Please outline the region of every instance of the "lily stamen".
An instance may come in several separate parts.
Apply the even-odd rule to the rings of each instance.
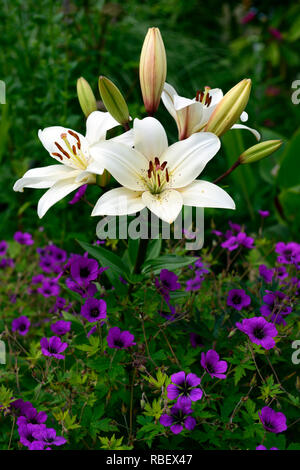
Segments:
[[[154,163],[154,165],[152,161],[149,162],[149,169],[147,170],[147,174],[150,181],[148,185],[151,193],[156,194],[161,192],[166,182],[169,182],[169,175],[167,167],[167,161],[164,161],[161,165],[159,158],[155,156]],[[165,175],[164,173],[165,170]]]
[[[200,102],[204,105],[208,107],[211,103],[212,99],[212,96],[209,95],[209,91],[211,90],[211,87],[205,85],[204,92],[199,90],[197,91],[196,96],[196,101]]]

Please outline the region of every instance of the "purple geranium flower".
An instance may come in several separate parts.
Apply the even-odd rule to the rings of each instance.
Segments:
[[[34,436],[33,434],[38,431],[42,430],[46,428],[45,424],[32,424],[28,423],[30,424],[22,424],[18,427],[18,431],[20,436],[20,441],[24,446],[29,447],[33,442],[37,440]]]
[[[243,308],[249,306],[251,302],[251,298],[247,295],[243,289],[233,289],[228,292],[227,303],[227,305],[232,307],[239,311]]]
[[[175,434],[179,434],[183,429],[184,427],[189,430],[193,430],[196,424],[196,420],[193,417],[189,416],[192,412],[192,409],[185,407],[180,406],[176,403],[170,410],[170,414],[163,414],[159,420],[162,425],[166,427],[170,427],[171,431]]]
[[[269,269],[264,265],[260,265],[259,268],[259,273],[262,278],[263,278],[266,283],[271,283],[273,277],[274,271],[273,269]]]
[[[50,279],[45,278],[43,282],[41,287],[38,287],[37,292],[44,296],[46,298],[50,297],[51,296],[58,296],[60,292],[60,286],[54,281]]]
[[[287,315],[292,312],[292,308],[286,305],[286,303],[289,299],[287,295],[280,291],[272,291],[266,290],[266,295],[263,296],[264,305],[261,306],[260,309],[261,314],[266,317],[270,317],[270,321],[280,324],[282,323],[287,324],[282,316]]]
[[[31,283],[35,285],[37,284],[41,284],[45,278],[46,277],[42,274],[38,274],[38,275],[33,276],[31,282]]]
[[[259,417],[263,425],[264,429],[270,432],[277,433],[284,432],[287,428],[286,421],[286,417],[283,413],[279,412],[277,412],[271,408],[267,406],[266,406],[262,408],[261,412],[258,412]]]
[[[96,285],[92,283],[88,283],[84,286],[81,286],[77,284],[77,282],[70,278],[66,278],[66,286],[71,290],[80,294],[83,298],[92,297],[96,294],[97,290],[97,289]]]
[[[181,285],[178,281],[178,276],[174,273],[173,272],[166,269],[162,269],[160,272],[160,280],[156,277],[155,282],[157,288],[161,293],[163,295],[169,297],[169,293],[170,291],[174,291],[178,289],[180,289]]]
[[[222,237],[223,235],[223,233],[221,231],[217,230],[212,230],[212,234],[216,235],[218,237]]]
[[[136,344],[134,341],[134,335],[132,334],[128,331],[122,331],[117,327],[112,327],[109,331],[107,337],[108,346],[111,348],[122,349],[124,349]]]
[[[235,236],[232,236],[229,238],[221,244],[222,249],[223,248],[225,248],[229,251],[234,251],[237,247],[238,249],[239,244]]]
[[[32,238],[31,234],[30,234],[26,232],[22,233],[21,231],[17,231],[14,235],[14,240],[20,244],[25,245],[32,245],[34,244],[34,240]]]
[[[85,184],[78,189],[73,198],[70,202],[69,200],[69,204],[73,205],[77,203],[84,195],[86,191],[88,185],[86,184]]]
[[[6,241],[5,240],[1,240],[3,241],[0,241],[0,257],[5,256],[5,255],[7,251],[8,245]]]
[[[275,346],[275,342],[274,337],[278,334],[277,330],[273,324],[268,322],[262,317],[254,317],[249,319],[243,319],[242,323],[237,322],[236,327],[241,331],[248,335],[251,342],[260,345],[267,350],[271,349]]]
[[[47,414],[43,411],[39,412],[32,406],[24,409],[23,415],[18,418],[17,422],[18,426],[29,424],[42,424],[46,422],[47,418]]]
[[[57,264],[53,258],[49,256],[42,256],[39,263],[40,268],[46,273],[51,273],[56,272],[56,268]]]
[[[215,377],[221,379],[226,379],[226,375],[224,374],[226,371],[228,366],[227,362],[219,359],[219,355],[216,351],[212,350],[208,350],[207,353],[202,352],[201,355],[201,366],[209,373],[211,377]]]
[[[61,436],[57,436],[56,434],[56,430],[52,428],[46,428],[42,429],[38,429],[34,431],[33,430],[33,435],[36,440],[42,442],[46,445],[51,445],[60,446],[66,443],[67,442],[65,438]]]
[[[29,329],[31,323],[29,319],[25,316],[20,316],[20,317],[13,320],[12,323],[12,330],[13,332],[17,331],[19,334],[23,336],[26,335]]]
[[[76,256],[71,263],[70,268],[70,272],[73,279],[81,286],[86,286],[89,282],[97,279],[99,272],[99,266],[97,261],[83,256]]]
[[[57,297],[54,306],[49,310],[51,314],[52,313],[56,313],[62,311],[67,311],[70,309],[71,305],[72,304],[67,304],[67,303],[66,299],[61,297]]]
[[[277,259],[277,262],[281,264],[289,264],[298,263],[300,260],[300,246],[298,243],[292,242],[286,243],[286,244],[282,242],[278,242],[275,248],[275,252],[279,255]]]
[[[246,233],[242,232],[240,232],[237,236],[237,240],[239,244],[249,249],[250,249],[254,248],[253,243],[254,243],[254,239],[253,238],[246,235]]]
[[[40,341],[42,352],[45,356],[54,357],[58,359],[63,359],[66,357],[65,356],[61,354],[68,346],[68,343],[64,342],[62,342],[60,338],[56,336],[53,336],[48,339],[44,336]]]
[[[268,450],[265,446],[264,445],[260,445],[256,447],[256,450]],[[275,447],[271,447],[269,450],[277,450],[279,449]]]
[[[263,211],[265,210],[259,210],[258,212],[261,217],[264,218],[268,217],[270,214],[271,213],[267,210]]]
[[[13,259],[9,258],[2,258],[0,262],[0,268],[4,268],[9,267],[13,268],[14,267],[14,263]]]
[[[85,302],[83,306],[81,308],[81,312],[82,316],[86,318],[89,322],[93,322],[101,320],[105,318],[106,318],[106,303],[104,300],[100,299],[100,300],[93,298],[88,298]]]
[[[22,399],[16,399],[10,404],[10,408],[13,408],[11,409],[17,412],[13,414],[20,415],[25,415],[26,411],[29,409],[33,408],[33,405],[29,402],[24,402],[24,400]]]
[[[33,450],[31,451],[35,450],[39,451],[41,450],[45,450],[45,443],[44,443],[40,441],[34,441],[28,446],[28,450]]]
[[[186,291],[196,291],[200,289],[204,280],[202,276],[196,276],[195,278],[191,279],[186,282]]]
[[[71,330],[71,322],[69,321],[60,320],[50,326],[51,331],[56,335],[64,335]]]
[[[281,281],[288,277],[289,275],[285,267],[284,266],[280,266],[276,268],[275,269],[275,274],[277,278]]]
[[[167,395],[170,400],[174,400],[178,398],[177,404],[180,406],[190,406],[192,401],[197,401],[201,399],[203,394],[202,389],[197,387],[200,385],[201,380],[195,373],[190,373],[186,375],[184,371],[180,371],[180,372],[173,374],[171,378],[172,383],[167,386]]]

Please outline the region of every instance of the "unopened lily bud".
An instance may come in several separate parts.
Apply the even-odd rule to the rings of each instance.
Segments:
[[[226,93],[216,107],[209,120],[205,128],[205,132],[211,132],[220,137],[234,125],[246,107],[249,97],[251,89],[251,79],[244,79]]]
[[[154,28],[149,28],[143,44],[140,59],[139,69],[140,83],[144,104],[148,114],[152,116],[157,110],[159,105],[162,92],[165,83],[167,70],[167,64],[165,48],[159,28],[152,27]]]
[[[87,117],[93,112],[97,110],[97,106],[96,99],[90,86],[88,82],[82,77],[77,80],[77,93],[79,102],[82,110],[86,117]]]
[[[280,148],[283,142],[280,140],[270,140],[263,142],[259,143],[251,147],[245,151],[240,155],[239,160],[241,164],[248,164],[256,162],[270,155]]]
[[[123,96],[119,90],[113,82],[104,76],[99,76],[99,89],[102,100],[107,110],[116,121],[123,125],[128,124],[129,120],[129,114],[128,107],[125,100]]]
[[[106,187],[108,184],[111,178],[111,174],[105,169],[102,175],[96,175],[96,184],[101,187]]]

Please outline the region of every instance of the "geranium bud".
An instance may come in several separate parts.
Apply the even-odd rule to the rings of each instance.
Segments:
[[[119,90],[113,82],[104,76],[99,76],[99,89],[102,100],[107,110],[111,115],[117,121],[124,126],[129,123],[129,114],[128,107],[125,100],[123,96]]]
[[[97,106],[96,99],[90,86],[88,82],[82,77],[77,80],[77,93],[79,102],[82,110],[86,117],[87,117],[93,112],[97,110]]]
[[[162,92],[166,79],[167,65],[165,47],[160,32],[158,28],[152,27],[154,28],[149,28],[143,44],[140,59],[139,72],[141,89],[144,103],[147,113],[152,116],[157,110],[159,105]]]
[[[251,147],[242,153],[239,158],[240,163],[245,164],[249,164],[260,160],[270,155],[280,148],[283,142],[280,140],[270,140],[263,142],[259,143]]]
[[[228,91],[218,104],[211,116],[205,128],[205,132],[211,132],[220,137],[234,125],[246,107],[249,97],[251,89],[251,79],[244,79]]]

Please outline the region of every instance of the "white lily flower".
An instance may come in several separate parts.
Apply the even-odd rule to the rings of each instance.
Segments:
[[[215,134],[205,132],[194,134],[187,138],[168,147],[167,137],[164,128],[155,118],[149,117],[140,120],[135,118],[133,127],[134,133],[134,149],[123,144],[109,141],[94,146],[91,152],[94,159],[87,169],[94,173],[100,172],[102,163],[106,168],[122,186],[107,192],[98,200],[92,212],[92,216],[133,214],[146,207],[164,221],[171,223],[175,220],[184,205],[202,207],[216,207],[234,209],[235,205],[231,197],[222,189],[211,183],[195,179],[202,171],[208,161],[212,159],[220,147],[220,140]]]
[[[179,139],[182,140],[197,132],[203,131],[217,105],[223,97],[223,93],[222,90],[217,88],[213,89],[206,87],[204,92],[198,92],[194,100],[179,96],[174,88],[170,84],[165,83],[162,95],[162,100],[165,106],[176,122],[178,129]],[[260,140],[260,134],[254,129],[242,124],[234,124],[230,129],[247,129],[253,133],[257,140]],[[248,120],[248,114],[243,112],[240,117],[241,121],[244,122]]]
[[[58,165],[52,165],[40,168],[35,168],[26,172],[22,178],[15,182],[13,190],[23,192],[23,188],[50,188],[42,197],[39,201],[38,206],[38,216],[42,218],[50,207],[73,191],[85,184],[94,184],[97,176],[86,169],[91,162],[91,149],[100,142],[105,140],[107,131],[112,128],[120,124],[107,112],[94,111],[88,117],[86,123],[86,137],[74,130],[58,126],[49,127],[39,131],[38,136],[44,146],[49,153],[51,157],[60,162]],[[133,145],[132,131],[129,131],[110,140],[117,142],[122,142],[128,145]],[[102,174],[105,168],[98,166],[98,174]],[[101,159],[100,155],[98,159],[98,165]]]

